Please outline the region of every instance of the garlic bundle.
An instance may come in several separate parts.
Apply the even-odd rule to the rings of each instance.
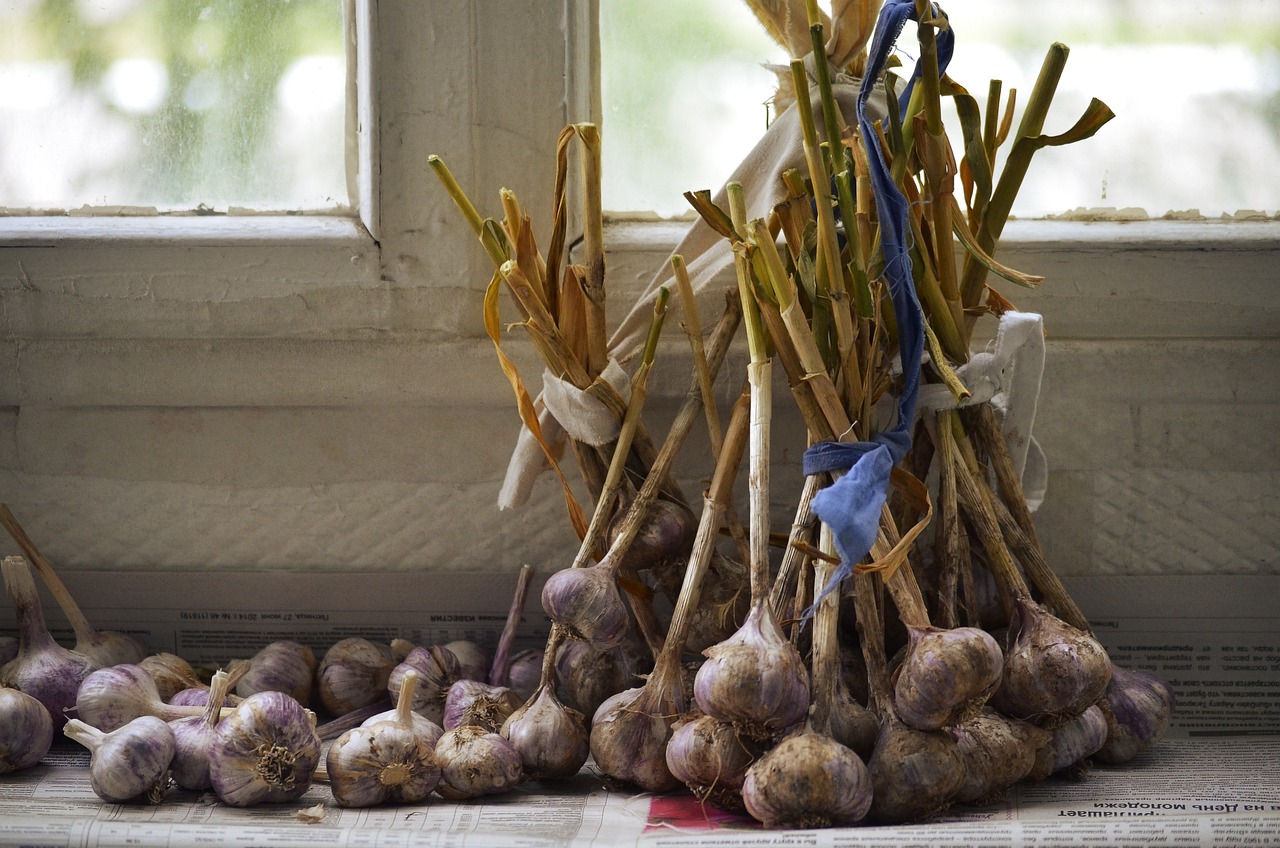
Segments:
[[[344,807],[366,807],[384,803],[416,803],[425,800],[439,783],[441,771],[434,754],[437,736],[429,730],[422,732],[419,723],[425,720],[410,709],[418,680],[417,673],[410,671],[405,677],[393,719],[368,723],[345,733],[334,742],[327,754],[326,769],[335,802]]]
[[[220,670],[213,675],[203,715],[174,719],[168,723],[174,738],[174,753],[171,765],[172,778],[179,788],[196,791],[203,791],[213,788],[209,772],[210,750],[232,680],[226,671]]]
[[[687,787],[700,801],[709,802],[722,809],[739,811],[745,809],[742,798],[742,788],[748,770],[763,751],[758,745],[742,737],[730,724],[710,716],[702,715],[677,724],[665,749],[666,764],[672,775]]]
[[[963,627],[951,629],[908,626],[908,652],[897,673],[894,700],[899,717],[908,724],[921,730],[935,730],[962,722],[979,711],[999,686],[1003,671],[1003,657],[1000,646],[987,632],[977,628]]]
[[[500,733],[519,754],[525,776],[534,780],[566,778],[577,774],[589,756],[589,733],[583,714],[564,705],[555,694],[555,651],[562,632],[554,624],[545,651],[541,652],[540,682],[532,697],[509,716],[500,729]]]
[[[439,646],[413,648],[401,663],[394,668],[388,678],[388,691],[393,699],[398,701],[404,677],[410,669],[419,675],[420,681],[414,692],[413,710],[436,724],[442,724],[445,699],[452,684],[461,678],[461,667],[457,657],[454,653]]]
[[[953,798],[958,803],[986,806],[1002,798],[1006,790],[1028,775],[1036,764],[1038,752],[1048,744],[1051,734],[1035,725],[1007,718],[988,708],[949,728],[949,732],[956,741],[964,769],[964,779]]]
[[[458,680],[450,687],[446,697],[443,715],[443,725],[446,730],[451,730],[464,726],[477,726],[489,732],[498,732],[507,719],[523,702],[510,688],[469,680]]]
[[[388,679],[397,662],[390,646],[357,637],[341,639],[330,647],[320,662],[316,676],[318,692],[324,708],[332,715],[342,715],[374,703],[384,696]]]
[[[0,564],[5,586],[14,602],[19,628],[19,649],[16,657],[0,668],[0,684],[24,692],[40,701],[48,711],[55,729],[61,729],[67,720],[66,711],[76,705],[76,694],[82,681],[99,666],[94,660],[64,648],[55,642],[47,628],[36,585],[27,563],[22,557],[6,557]]]
[[[77,719],[69,720],[63,730],[65,735],[91,750],[89,771],[91,788],[96,795],[110,803],[142,802],[156,804],[161,801],[170,784],[169,769],[174,753],[174,737],[167,723],[153,716],[141,716],[110,732],[104,732]]]
[[[1098,701],[1106,689],[1112,674],[1112,666],[1104,649],[1094,638],[1049,613],[1044,607],[1026,598],[1019,598],[1015,602],[1017,616],[1009,631],[1003,678],[991,704],[1007,716],[1030,721],[1051,729],[1076,716]]]
[[[317,665],[312,648],[290,640],[282,640],[268,644],[249,660],[250,666],[236,685],[236,694],[244,698],[260,692],[284,692],[303,705],[309,704]]]
[[[204,706],[185,706],[166,704],[162,701],[154,679],[138,665],[122,664],[94,671],[85,677],[78,689],[75,701],[77,713],[81,720],[101,730],[112,731],[125,725],[140,716],[151,715],[166,721],[192,716],[203,716]]]
[[[53,724],[49,712],[42,703],[35,698],[16,689],[0,687],[0,774],[27,768],[35,765],[49,752],[53,737]]]
[[[183,658],[174,654],[162,652],[144,658],[135,665],[147,672],[155,682],[159,697],[168,704],[176,694],[187,689],[200,688],[204,689],[208,688],[196,673],[193,667]]]
[[[1097,752],[1097,758],[1105,763],[1118,764],[1127,762],[1143,750],[1161,739],[1169,728],[1174,707],[1174,693],[1168,683],[1156,674],[1146,671],[1112,666],[1113,674],[1104,696],[1098,703],[1106,719],[1108,730],[1105,743]]]
[[[500,794],[510,790],[520,783],[524,777],[520,755],[508,741],[499,735],[475,726],[464,726],[444,733],[435,745],[435,755],[440,768],[440,782],[436,788],[440,795],[449,800],[465,800],[491,794]]]
[[[289,695],[279,692],[261,692],[249,696],[218,724],[210,751],[210,775],[217,797],[231,806],[242,807],[262,803],[280,803],[295,800],[303,795],[310,786],[320,758],[320,741],[313,724],[312,715]]]

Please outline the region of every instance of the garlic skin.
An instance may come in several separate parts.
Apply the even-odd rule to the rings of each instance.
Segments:
[[[498,732],[507,719],[514,711],[522,706],[523,702],[511,689],[501,686],[495,686],[472,680],[458,680],[450,687],[445,700],[443,723],[445,730],[452,730],[462,726],[476,726],[492,733]]]
[[[705,713],[735,725],[742,734],[754,739],[767,739],[804,720],[810,705],[809,676],[798,651],[783,634],[768,602],[754,605],[742,627],[729,639],[704,651],[707,658],[695,675],[694,696],[699,708]]]
[[[1017,615],[1009,630],[1004,673],[1000,686],[992,699],[992,705],[1007,716],[1032,722],[1051,730],[1083,712],[1103,695],[1111,678],[1112,665],[1104,649],[1095,639],[1051,614],[1042,606],[1030,600],[1020,599],[1015,602]]]
[[[392,699],[398,701],[406,673],[414,670],[419,676],[420,682],[415,691],[412,704],[412,710],[436,724],[442,724],[445,699],[452,684],[461,678],[461,668],[458,658],[453,652],[438,646],[412,648],[401,663],[394,668],[389,676],[387,688]]]
[[[210,775],[214,790],[221,800],[231,806],[242,807],[262,803],[280,803],[295,800],[303,795],[310,786],[320,758],[320,741],[313,725],[311,715],[292,696],[279,692],[261,692],[249,696],[218,725],[210,752]]]
[[[0,688],[0,775],[37,765],[49,751],[53,737],[53,722],[47,709],[39,700],[16,689],[10,688]]]
[[[0,686],[12,688],[33,696],[45,706],[57,731],[67,722],[66,712],[75,706],[77,692],[82,681],[99,666],[92,659],[64,648],[56,643],[47,628],[36,584],[26,561],[20,557],[6,557],[0,564],[5,586],[13,600],[19,626],[19,648],[15,657],[0,668]]]
[[[869,771],[860,758],[848,748],[821,734],[807,730],[786,737],[747,770],[741,793],[747,811],[768,828],[812,828],[854,824],[866,816],[872,805],[872,781]]]
[[[316,678],[321,703],[331,715],[342,715],[376,703],[385,693],[389,676],[397,664],[390,646],[353,636],[334,643],[326,652],[318,667]]]
[[[999,643],[984,630],[970,627],[947,629],[932,627],[908,627],[909,642],[906,656],[897,672],[894,693],[894,699],[900,720],[920,730],[936,730],[962,722],[979,711],[999,686],[1002,678],[1004,661]]]
[[[671,736],[673,719],[680,714],[679,705],[669,701],[663,704],[665,694],[646,685],[621,692],[603,701],[593,718],[589,741],[591,755],[606,776],[622,784],[634,785],[647,792],[665,792],[679,787],[681,783],[671,772],[666,762],[666,747]]]
[[[1007,718],[988,708],[949,728],[964,764],[964,780],[954,796],[954,802],[982,806],[998,802],[1008,789],[1031,772],[1037,761],[1037,755],[1051,739],[1050,733],[1034,725]]]
[[[1159,741],[1168,732],[1175,704],[1174,694],[1168,683],[1156,674],[1146,671],[1113,666],[1113,675],[1104,696],[1098,703],[1105,718],[1108,730],[1105,743],[1096,753],[1097,759],[1106,763],[1117,764],[1126,763],[1143,750]]]
[[[91,752],[89,771],[91,788],[98,797],[110,803],[144,802],[158,805],[170,783],[168,770],[174,754],[174,739],[168,724],[154,716],[140,716],[113,732],[104,732],[77,719],[69,720],[63,730],[65,735],[89,748]]]
[[[759,746],[741,737],[731,725],[709,716],[701,715],[683,722],[675,727],[665,751],[666,764],[672,775],[685,785],[700,801],[709,802],[723,810],[745,811],[741,792],[747,771],[763,752]]]
[[[577,774],[589,756],[589,731],[583,714],[566,706],[559,701],[552,686],[543,686],[538,688],[532,698],[513,712],[502,725],[500,733],[520,755],[523,771],[528,779],[535,780],[566,778]]]
[[[941,812],[949,806],[964,780],[964,765],[955,741],[951,736],[939,731],[919,731],[892,717],[882,724],[875,748],[868,765],[873,787],[873,798],[869,815],[876,820],[889,823],[903,823],[925,819]]]
[[[198,676],[192,666],[183,658],[174,654],[161,652],[144,658],[134,664],[147,672],[154,680],[160,698],[168,704],[176,694],[190,688],[208,688]]]
[[[163,703],[153,677],[137,665],[122,664],[93,671],[80,683],[75,700],[77,714],[81,720],[103,731],[113,731],[141,716],[152,715],[168,721],[183,717],[204,715],[204,707],[172,705]]]
[[[588,567],[563,569],[552,574],[544,585],[541,598],[544,611],[573,638],[587,641],[600,651],[615,648],[624,642],[630,632],[631,622],[630,614],[616,582],[614,569],[597,565]]]
[[[305,706],[310,701],[317,665],[312,648],[290,640],[281,640],[267,645],[249,660],[250,666],[236,685],[236,694],[245,698],[258,692],[283,692]]]
[[[1029,780],[1038,781],[1058,772],[1075,767],[1083,767],[1084,762],[1098,751],[1107,740],[1108,726],[1104,711],[1095,704],[1078,716],[1070,720],[1053,731],[1050,739],[1038,749],[1034,766],[1027,776]]]
[[[491,794],[501,794],[517,786],[524,778],[520,755],[510,743],[501,736],[474,726],[466,726],[445,732],[437,743],[435,749],[436,759],[441,768],[440,784],[435,788],[441,796],[449,800],[465,800]]]

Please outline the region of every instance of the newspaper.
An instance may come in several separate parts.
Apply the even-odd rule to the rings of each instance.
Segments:
[[[65,740],[35,769],[0,776],[0,845],[83,846],[314,846],[570,846],[580,848],[623,846],[940,846],[1105,844],[1110,845],[1280,845],[1280,577],[1111,577],[1072,581],[1068,585],[1116,662],[1157,671],[1171,681],[1179,700],[1171,737],[1124,767],[1097,767],[1081,783],[1057,779],[1017,786],[997,806],[953,809],[942,818],[914,826],[865,826],[807,831],[765,831],[747,819],[701,805],[689,794],[640,795],[610,790],[589,765],[576,779],[556,784],[529,783],[506,795],[469,803],[433,802],[420,805],[350,810],[336,808],[326,787],[317,784],[296,804],[233,810],[211,796],[173,790],[158,807],[103,804],[89,790],[86,753]],[[473,575],[425,588],[401,575],[362,575],[360,593],[310,578],[305,595],[257,573],[253,593],[225,575],[213,580],[146,575],[146,593],[116,576],[96,592],[77,593],[97,600],[89,615],[103,628],[129,630],[158,650],[169,650],[213,663],[249,654],[271,638],[297,638],[321,649],[344,635],[403,636],[422,643],[467,637],[491,644],[504,616],[514,575]],[[540,615],[528,614],[521,630],[526,641],[536,643],[547,626]],[[93,589],[93,575],[84,575],[80,586]]]

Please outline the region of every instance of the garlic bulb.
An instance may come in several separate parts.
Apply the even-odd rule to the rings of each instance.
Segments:
[[[320,757],[320,742],[309,713],[295,699],[281,692],[261,692],[249,696],[218,725],[210,752],[210,775],[214,790],[220,799],[231,806],[242,807],[262,803],[288,802],[301,797],[309,788]]]
[[[49,752],[53,737],[53,724],[49,712],[39,700],[16,689],[0,687],[0,774],[27,768],[35,765]]]
[[[766,600],[754,605],[742,627],[728,640],[705,650],[707,658],[695,676],[694,693],[698,706],[704,713],[734,724],[744,734],[755,739],[768,739],[803,720],[809,708],[810,698],[808,673],[798,652],[783,634]]]
[[[174,739],[168,724],[153,716],[140,716],[114,731],[104,732],[77,719],[69,720],[63,730],[65,735],[87,747],[92,752],[89,769],[91,789],[103,800],[113,803],[142,802],[157,804],[163,797],[170,783],[168,770],[174,754]]]
[[[698,524],[691,510],[684,505],[668,499],[660,497],[653,500],[648,506],[634,538],[630,543],[622,559],[623,567],[642,570],[656,566],[672,559],[688,556]],[[621,505],[615,514],[606,536],[611,547],[616,543],[626,522],[626,514],[632,506],[630,502]]]
[[[447,731],[463,726],[477,726],[489,732],[498,732],[507,719],[523,702],[510,688],[469,680],[457,680],[450,688],[446,696],[443,718],[443,726]]]
[[[684,699],[679,679],[661,684],[655,683],[656,670],[646,685],[621,692],[605,700],[594,715],[589,740],[591,754],[605,775],[617,783],[634,785],[647,792],[667,792],[682,785],[666,764],[666,750],[675,717],[680,714]]]
[[[179,787],[189,790],[202,791],[213,788],[209,772],[209,753],[230,685],[230,676],[224,671],[219,670],[214,674],[209,691],[209,695],[203,715],[174,719],[168,723],[174,738],[174,754],[171,766],[172,778]]]
[[[1106,689],[1112,673],[1111,663],[1104,649],[1094,638],[1049,613],[1044,607],[1030,600],[1018,599],[1015,603],[1017,616],[1009,631],[1002,682],[992,700],[992,705],[1007,716],[1027,720],[1051,729],[1080,714],[1099,699]]]
[[[907,653],[897,673],[894,692],[894,699],[899,717],[908,724],[920,730],[935,730],[964,721],[979,711],[1000,684],[1003,670],[1003,657],[999,644],[985,630],[969,627],[947,629],[932,627],[908,627],[909,641]]]
[[[19,628],[19,649],[16,657],[0,668],[0,685],[22,691],[40,701],[48,711],[55,729],[60,729],[67,720],[66,711],[75,706],[76,694],[82,680],[98,667],[92,659],[63,648],[54,641],[46,626],[37,587],[27,562],[20,557],[6,557],[0,564],[5,586],[14,602]]]
[[[868,769],[853,751],[824,735],[807,729],[784,738],[747,770],[741,793],[747,811],[768,828],[807,828],[854,824],[866,816],[872,804],[872,782]]]
[[[410,721],[414,729],[415,733],[428,739],[433,747],[445,731],[442,727],[416,712],[413,712],[410,706]],[[398,708],[377,713],[364,720],[359,726],[368,727],[380,722],[400,720]],[[402,686],[401,690],[402,696],[406,689]],[[410,694],[410,705],[412,704],[412,694]],[[320,737],[324,739],[324,733]]]
[[[490,668],[490,658],[483,648],[475,642],[466,640],[456,640],[443,644],[442,648],[452,653],[458,661],[459,673],[459,678],[482,681],[488,679]]]
[[[528,702],[517,709],[507,719],[499,732],[520,755],[523,771],[528,779],[538,780],[572,777],[577,774],[589,756],[589,733],[583,714],[562,704],[556,696],[553,685],[541,685]]]
[[[741,737],[731,725],[709,716],[702,715],[683,722],[675,727],[665,749],[666,764],[672,775],[685,785],[700,801],[709,802],[723,810],[745,811],[741,791],[748,769],[763,752],[759,745]]]
[[[963,764],[964,780],[952,799],[958,803],[986,806],[1002,798],[1006,790],[1029,774],[1036,762],[1037,753],[1050,739],[1049,732],[1028,723],[1009,719],[988,708],[949,728],[949,732],[956,741]]]
[[[236,694],[245,697],[261,692],[284,692],[304,706],[309,703],[313,686],[313,679],[318,666],[311,648],[290,640],[281,640],[267,645],[249,660],[251,666],[236,685]]]
[[[416,803],[426,799],[440,781],[440,768],[434,755],[435,733],[420,733],[418,722],[425,721],[411,710],[413,692],[417,685],[417,673],[411,671],[406,675],[393,719],[374,722],[346,732],[333,743],[327,754],[326,769],[335,802],[344,807],[366,807],[384,803]]]
[[[390,646],[357,637],[339,640],[329,648],[319,665],[316,677],[321,704],[332,715],[341,715],[377,702],[385,693],[389,676],[397,664]]]
[[[446,731],[436,744],[435,755],[441,769],[440,784],[436,787],[439,794],[449,800],[464,800],[491,794],[501,794],[515,787],[524,778],[520,755],[510,743],[501,736],[474,726],[463,726],[454,730]]]
[[[944,732],[915,730],[891,715],[882,725],[868,768],[872,779],[873,795],[870,817],[883,822],[900,823],[924,819],[946,810],[964,781],[964,765],[954,739]]]
[[[1106,742],[1108,734],[1108,724],[1103,710],[1096,704],[1053,731],[1049,740],[1038,749],[1034,766],[1027,776],[1030,780],[1042,780],[1057,772],[1074,767],[1083,769],[1084,761],[1096,753]]]
[[[392,671],[388,679],[388,691],[393,699],[398,700],[405,674],[411,670],[417,672],[421,681],[415,691],[413,705],[414,711],[437,724],[442,723],[445,699],[452,684],[461,678],[461,668],[456,654],[438,646],[414,648]]]
[[[636,638],[629,638],[616,649],[601,650],[584,641],[572,639],[565,639],[556,652],[556,668],[560,683],[559,694],[566,704],[588,716],[593,715],[607,698],[637,685],[640,675],[650,669],[652,658]]]
[[[624,642],[630,632],[631,618],[616,581],[617,567],[606,559],[604,563],[582,568],[566,568],[552,574],[544,585],[542,593],[542,605],[547,614],[573,638],[587,641],[599,650],[607,650],[618,646]]]
[[[164,702],[170,702],[177,693],[190,688],[208,688],[198,676],[192,666],[183,658],[174,654],[161,652],[144,658],[135,665],[148,673],[154,680],[160,697]]]
[[[1163,738],[1170,725],[1175,702],[1174,693],[1168,683],[1157,675],[1146,671],[1113,666],[1113,675],[1104,695],[1098,704],[1106,719],[1108,730],[1105,744],[1097,751],[1096,757],[1103,762],[1115,764],[1127,762],[1143,750]]]
[[[518,652],[513,656],[505,680],[501,684],[509,687],[524,702],[529,700],[537,689],[540,683],[543,651],[535,649],[528,649]]]
[[[183,706],[164,704],[152,676],[136,665],[122,664],[97,670],[85,677],[78,690],[75,702],[77,713],[81,720],[101,730],[114,731],[140,716],[151,715],[167,721],[190,716],[203,716],[205,709],[201,706]]]

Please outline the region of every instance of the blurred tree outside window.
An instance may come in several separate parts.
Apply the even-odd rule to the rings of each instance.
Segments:
[[[0,0],[0,204],[8,210],[57,211],[93,207],[140,206],[165,211],[243,207],[260,211],[345,211],[348,206],[345,154],[346,67],[341,0]]]
[[[1118,116],[1090,141],[1038,153],[1013,211],[1018,216],[1035,217],[1097,207],[1140,208],[1153,217],[1194,210],[1209,218],[1250,209],[1275,216],[1280,202],[1280,3],[1274,0],[1000,0],[940,0],[955,32],[956,49],[949,75],[985,104],[990,78],[1019,91],[1021,107],[1052,41],[1063,41],[1072,50],[1044,131],[1053,134],[1068,129],[1093,96],[1105,101]],[[620,213],[640,211],[668,216],[688,214],[682,191],[720,186],[764,130],[775,77],[762,63],[787,63],[786,54],[765,35],[742,0],[600,0],[606,207]],[[915,64],[915,37],[910,27],[898,41],[904,68]],[[960,149],[958,121],[948,126],[953,148]]]

